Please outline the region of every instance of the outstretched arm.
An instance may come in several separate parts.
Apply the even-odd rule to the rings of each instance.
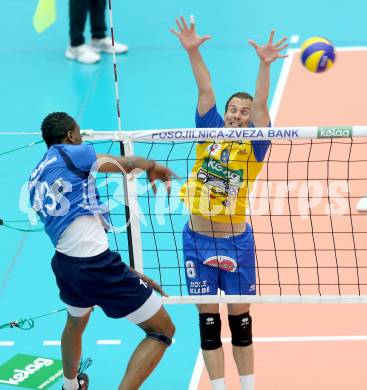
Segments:
[[[155,180],[162,180],[165,184],[169,195],[171,191],[171,182],[172,178],[180,178],[167,167],[157,163],[153,160],[149,160],[142,158],[133,156],[127,157],[117,157],[112,155],[98,154],[97,157],[97,168],[98,172],[111,173],[115,172],[130,173],[141,171],[146,171],[146,172],[154,193],[156,194],[156,189]]]
[[[190,17],[190,26],[189,28],[185,20],[181,15],[180,20],[176,18],[176,23],[179,31],[175,31],[174,29],[170,29],[171,32],[178,37],[184,49],[187,51],[193,72],[198,88],[198,104],[197,108],[201,117],[208,112],[215,104],[215,97],[211,82],[210,74],[206,66],[199,50],[199,46],[212,37],[206,35],[202,37],[196,34],[195,27],[195,21],[193,16]]]
[[[252,113],[252,121],[256,127],[263,127],[268,126],[270,119],[268,108],[268,101],[270,78],[270,64],[279,58],[284,58],[288,56],[279,53],[289,45],[285,43],[288,37],[285,37],[275,44],[273,42],[275,31],[272,31],[268,42],[266,45],[260,46],[252,40],[248,41],[255,49],[260,61],[256,85],[256,89],[252,106],[251,115]]]

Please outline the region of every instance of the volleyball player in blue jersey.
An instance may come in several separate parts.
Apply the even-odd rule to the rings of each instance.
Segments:
[[[37,212],[56,250],[52,260],[52,266],[60,292],[60,298],[67,306],[68,316],[61,343],[64,378],[63,390],[84,390],[88,388],[89,379],[85,373],[77,373],[81,354],[81,344],[82,334],[88,322],[92,309],[96,305],[100,306],[107,316],[114,318],[125,318],[135,323],[146,332],[146,338],[139,344],[131,358],[118,390],[131,390],[138,389],[158,363],[166,349],[171,343],[175,328],[154,290],[164,295],[160,286],[147,277],[133,270],[121,261],[119,253],[110,251],[107,236],[105,231],[108,227],[106,212],[101,205],[93,176],[91,171],[128,173],[136,169],[145,171],[155,191],[154,181],[158,179],[165,182],[168,190],[173,173],[166,167],[149,160],[137,157],[116,157],[108,155],[97,155],[91,145],[83,144],[80,129],[74,119],[67,114],[58,112],[49,114],[42,123],[42,135],[48,149],[40,162],[32,172],[29,183],[31,205]]]
[[[255,257],[252,230],[246,219],[247,200],[251,191],[251,187],[260,171],[270,142],[258,140],[239,142],[212,142],[198,143],[196,147],[196,160],[188,181],[182,188],[180,195],[190,211],[190,219],[183,232],[183,243],[187,285],[190,295],[216,295],[219,288],[230,295],[250,295],[256,293]],[[201,128],[230,127],[230,128],[265,127],[271,125],[267,103],[269,91],[270,63],[286,56],[279,53],[287,46],[285,37],[277,43],[273,43],[274,30],[271,34],[267,44],[260,46],[253,41],[249,41],[256,51],[260,61],[254,98],[246,92],[235,93],[227,101],[223,118],[218,112],[214,93],[209,72],[198,49],[210,36],[197,36],[193,16],[190,27],[182,16],[177,22],[178,31],[170,30],[177,36],[188,55],[198,88],[198,100],[196,114],[196,127]],[[249,311],[250,304],[228,304],[228,319],[232,337],[232,350],[240,378],[241,389],[254,390],[252,331],[252,321]],[[204,360],[211,382],[212,388],[216,390],[225,390],[224,371],[224,354],[221,341],[221,321],[218,304],[199,304],[200,334]]]

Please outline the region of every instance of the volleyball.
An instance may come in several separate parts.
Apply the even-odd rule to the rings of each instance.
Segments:
[[[301,49],[301,61],[305,68],[309,71],[315,73],[320,73],[325,71],[329,69],[333,66],[335,58],[335,51],[334,47],[330,41],[325,38],[321,37],[313,37],[308,39],[302,44]]]

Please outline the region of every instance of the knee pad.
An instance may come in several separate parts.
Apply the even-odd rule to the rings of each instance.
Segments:
[[[232,336],[232,345],[237,346],[244,347],[248,346],[252,344],[252,319],[249,312],[238,315],[228,315],[229,324]]]
[[[222,346],[221,337],[221,321],[219,313],[199,313],[200,326],[201,348],[204,350],[214,350],[219,348]]]
[[[146,334],[146,338],[149,338],[161,343],[168,347],[172,344],[172,338],[164,334],[154,333],[155,332],[150,332]]]

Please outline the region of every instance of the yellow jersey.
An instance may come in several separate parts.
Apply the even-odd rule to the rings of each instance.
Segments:
[[[251,192],[253,184],[261,170],[263,163],[256,160],[253,147],[251,141],[246,141],[242,143],[234,142],[220,142],[216,143],[210,142],[198,143],[196,147],[196,159],[192,170],[187,182],[182,187],[180,191],[180,197],[192,215],[199,215],[214,222],[233,223],[241,223],[246,221],[246,211],[248,204],[248,197]]]

